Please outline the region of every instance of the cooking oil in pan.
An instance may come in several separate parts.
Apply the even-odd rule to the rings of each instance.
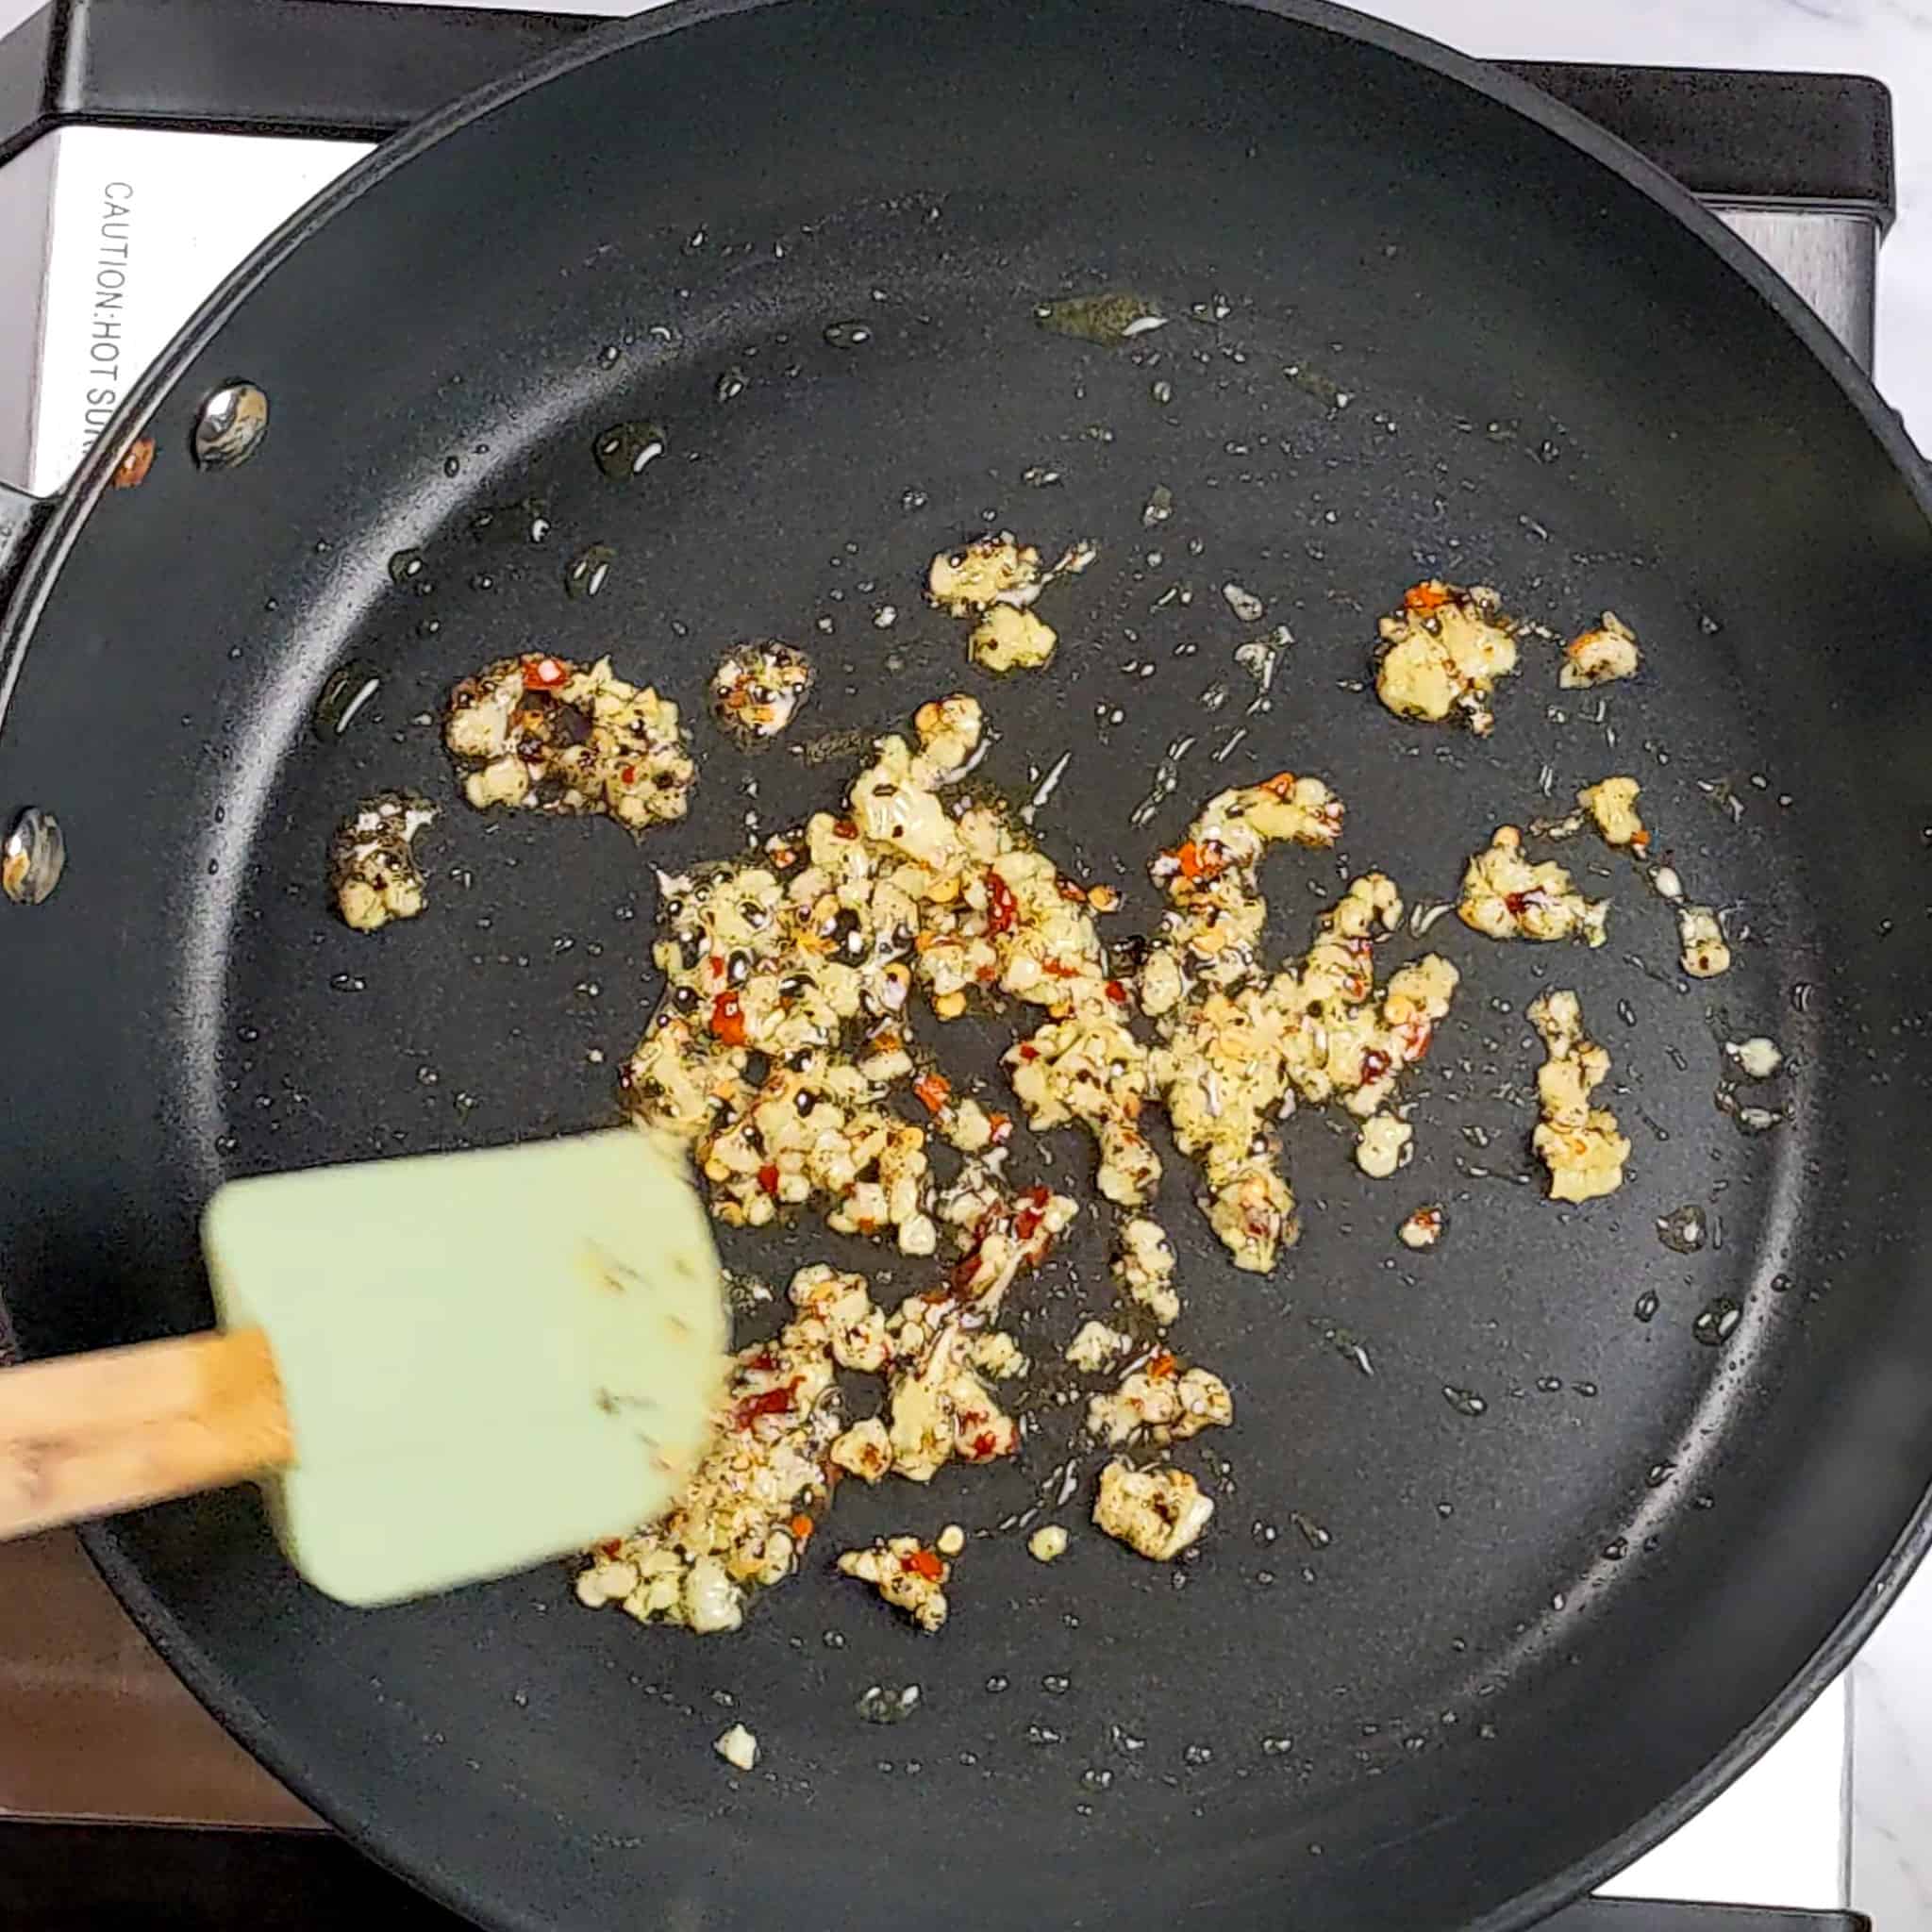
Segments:
[[[358,715],[362,713],[379,691],[382,674],[367,660],[358,658],[347,659],[329,675],[311,711],[311,728],[318,741],[329,744],[339,741]]]
[[[648,422],[624,422],[611,426],[595,439],[592,455],[601,473],[613,481],[630,481],[641,476],[645,470],[666,452],[667,444],[666,432],[660,425]]]
[[[616,559],[616,550],[607,544],[593,542],[572,558],[565,571],[565,586],[568,595],[575,599],[591,598],[599,594]]]

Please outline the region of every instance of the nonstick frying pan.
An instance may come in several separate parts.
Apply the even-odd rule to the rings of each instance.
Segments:
[[[853,767],[836,734],[874,734],[952,687],[980,695],[999,736],[977,779],[1017,798],[1069,756],[1038,832],[1082,876],[1118,881],[1127,930],[1154,916],[1143,866],[1212,789],[1288,766],[1327,774],[1352,807],[1341,859],[1275,859],[1271,944],[1295,947],[1345,871],[1386,866],[1417,901],[1444,898],[1487,832],[1614,770],[1639,774],[1660,851],[1728,920],[1738,963],[1716,983],[1683,980],[1667,908],[1600,851],[1565,851],[1617,905],[1603,951],[1495,945],[1439,924],[1468,983],[1419,1081],[1415,1164],[1371,1184],[1318,1113],[1289,1134],[1307,1232],[1272,1277],[1230,1272],[1170,1166],[1191,1350],[1236,1383],[1238,1425],[1184,1451],[1219,1506],[1197,1562],[1157,1570],[1091,1534],[1045,1569],[1008,1533],[974,1542],[938,1641],[813,1566],[722,1641],[581,1611],[557,1571],[388,1613],[349,1612],[297,1584],[245,1494],[166,1506],[93,1531],[93,1553],[158,1645],[244,1742],[358,1843],[491,1927],[1158,1923],[1404,1928],[1528,1924],[1653,1841],[1758,1752],[1869,1628],[1926,1540],[1932,1343],[1924,1250],[1927,494],[1906,439],[1816,320],[1666,179],[1531,90],[1395,31],[1312,4],[794,4],[668,7],[396,140],[280,235],[205,309],[132,401],[21,566],[8,623],[0,793],[62,823],[67,876],[44,905],[3,908],[8,1143],[0,1281],[28,1355],[128,1341],[205,1323],[195,1209],[226,1174],[539,1134],[616,1118],[614,1073],[650,1007],[654,870],[722,853],[831,800]],[[637,845],[608,823],[473,815],[455,799],[434,720],[457,676],[531,645],[615,658],[691,709],[703,764],[693,816]],[[1487,741],[1396,724],[1362,690],[1377,613],[1425,573],[1501,586],[1513,608],[1564,635],[1612,608],[1646,641],[1639,682],[1577,697],[1534,638]],[[1001,684],[974,673],[917,587],[932,551],[986,526],[1102,544],[1101,563],[1056,593],[1063,647],[1048,671]],[[1553,1207],[1530,1176],[1526,1001],[1555,984],[1579,990],[1637,1148],[1624,1190],[1579,1211]],[[332,921],[322,883],[330,828],[367,791],[400,784],[439,797],[427,915],[371,941]],[[790,744],[748,758],[704,722],[703,684],[727,642],[764,635],[810,650],[820,681]],[[841,1498],[829,1542],[1025,1510],[1062,1453],[1049,1413],[1020,1468]],[[1091,1228],[1033,1291],[1025,1336],[1044,1358],[1108,1292]],[[1042,299],[1124,287],[1158,304],[1169,326],[1113,347],[1039,328]],[[199,468],[189,453],[203,399],[242,378],[269,397],[269,434],[244,464]],[[768,1277],[829,1252],[913,1286],[912,1269],[806,1226],[729,1249]],[[1293,636],[1259,711],[1230,583]],[[622,481],[592,459],[605,430],[661,423],[667,454]],[[1740,1090],[1720,1042],[1762,1032],[1787,1055],[1776,1083]],[[947,1036],[956,1076],[996,1082],[997,1024]],[[345,664],[381,679],[346,729],[315,715]],[[1393,1227],[1421,1201],[1447,1204],[1447,1240],[1412,1258]],[[760,1772],[734,1779],[708,1745],[736,1718],[761,1737]],[[922,1688],[903,1724],[861,1721],[862,1691]],[[1709,1237],[1680,1254],[1656,1224],[1690,1204]],[[600,594],[568,595],[571,563],[608,547]],[[138,435],[157,445],[139,488],[108,487]],[[1178,782],[1137,827],[1164,758]]]

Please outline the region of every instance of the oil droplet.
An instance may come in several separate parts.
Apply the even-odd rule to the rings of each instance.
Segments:
[[[1005,1692],[1009,1687],[1010,1680],[1006,1675],[996,1674],[987,1677],[984,1688],[989,1693],[997,1694]]]
[[[565,589],[572,598],[593,598],[600,592],[616,558],[616,551],[610,545],[596,543],[587,547],[572,559],[565,572]]]
[[[873,341],[874,332],[869,325],[856,321],[841,321],[828,325],[823,331],[824,340],[831,346],[846,349],[861,347]]]
[[[1316,1520],[1299,1510],[1291,1512],[1291,1522],[1311,1546],[1319,1549],[1330,1546],[1333,1541],[1332,1533]]]
[[[856,1707],[860,1718],[871,1724],[894,1724],[910,1716],[920,1702],[921,1692],[919,1685],[908,1684],[899,1690],[874,1684],[859,1696]]]
[[[1659,1297],[1655,1291],[1645,1291],[1639,1297],[1633,1307],[1633,1314],[1638,1321],[1647,1323],[1654,1319],[1659,1308]]]
[[[1603,1547],[1602,1556],[1609,1561],[1621,1561],[1628,1553],[1629,1546],[1627,1539],[1620,1536],[1613,1539]]]
[[[743,392],[748,381],[742,372],[734,366],[724,371],[717,380],[714,391],[715,397],[720,403],[731,401]]]
[[[1719,1296],[1715,1298],[1699,1312],[1693,1324],[1693,1334],[1698,1342],[1707,1346],[1719,1346],[1727,1341],[1741,1321],[1741,1307],[1731,1298]]]
[[[1442,1391],[1444,1397],[1458,1414],[1471,1418],[1479,1417],[1486,1413],[1488,1405],[1485,1399],[1472,1391],[1445,1385]]]
[[[1645,1474],[1645,1485],[1652,1489],[1660,1488],[1675,1471],[1676,1464],[1667,1459],[1652,1464]]]
[[[1658,1218],[1655,1224],[1658,1240],[1668,1250],[1680,1255],[1695,1254],[1705,1247],[1707,1238],[1707,1223],[1703,1208],[1695,1204],[1686,1204]]]
[[[1211,1761],[1213,1754],[1211,1748],[1204,1744],[1195,1743],[1187,1746],[1183,1752],[1184,1761],[1191,1766],[1202,1766]]]
[[[627,422],[615,425],[598,436],[593,444],[593,454],[598,469],[610,480],[625,481],[639,477],[649,465],[664,454],[667,445],[666,433],[660,425],[648,422]]]
[[[1166,325],[1167,320],[1153,304],[1135,293],[1118,291],[1065,297],[1035,307],[1036,322],[1046,331],[1110,347]]]
[[[338,667],[327,678],[311,712],[311,727],[316,738],[325,743],[335,743],[379,691],[382,674],[366,659],[350,658]]]
[[[1041,1688],[1050,1694],[1064,1695],[1071,1687],[1071,1680],[1067,1675],[1048,1674],[1041,1678]]]
[[[388,563],[389,574],[393,583],[401,587],[412,586],[423,575],[425,565],[425,559],[422,549],[412,547],[399,550],[391,555]]]
[[[1088,1789],[1104,1791],[1108,1789],[1113,1781],[1114,1775],[1111,1770],[1102,1767],[1090,1767],[1082,1774],[1082,1782]]]
[[[901,508],[908,512],[915,511],[925,507],[929,500],[928,492],[915,486],[903,491],[900,500]]]

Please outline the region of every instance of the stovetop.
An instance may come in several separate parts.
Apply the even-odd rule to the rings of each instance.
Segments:
[[[290,1],[270,9],[223,0],[60,0],[0,42],[0,477],[42,493],[58,489],[128,387],[210,288],[271,229],[387,133],[598,23],[575,16]],[[93,1932],[111,1924],[192,1932],[303,1932],[381,1911],[399,1932],[431,1932],[458,1923],[356,1855],[225,1737],[119,1611],[70,1534],[0,1549],[0,1916],[22,1932]],[[1614,131],[1687,185],[1784,275],[1869,367],[1879,245],[1893,212],[1890,103],[1878,83],[1851,77],[1523,64],[1513,70]],[[1836,1687],[1764,1760],[1674,1839],[1624,1874],[1614,1889],[1823,1904],[1842,1898],[1844,1702]],[[1800,1932],[1864,1924],[1849,1914],[1671,1904],[1624,1896],[1590,1900],[1549,1921],[1549,1932]]]

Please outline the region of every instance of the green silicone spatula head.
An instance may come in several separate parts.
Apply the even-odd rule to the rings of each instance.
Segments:
[[[679,1167],[638,1131],[620,1129],[513,1148],[413,1158],[241,1180],[220,1189],[204,1215],[204,1245],[223,1328],[262,1330],[271,1348],[292,1438],[293,1462],[264,1482],[276,1532],[294,1565],[316,1586],[351,1605],[381,1604],[504,1574],[581,1548],[663,1514],[702,1454],[722,1382],[727,1335],[721,1275],[704,1210]]]

